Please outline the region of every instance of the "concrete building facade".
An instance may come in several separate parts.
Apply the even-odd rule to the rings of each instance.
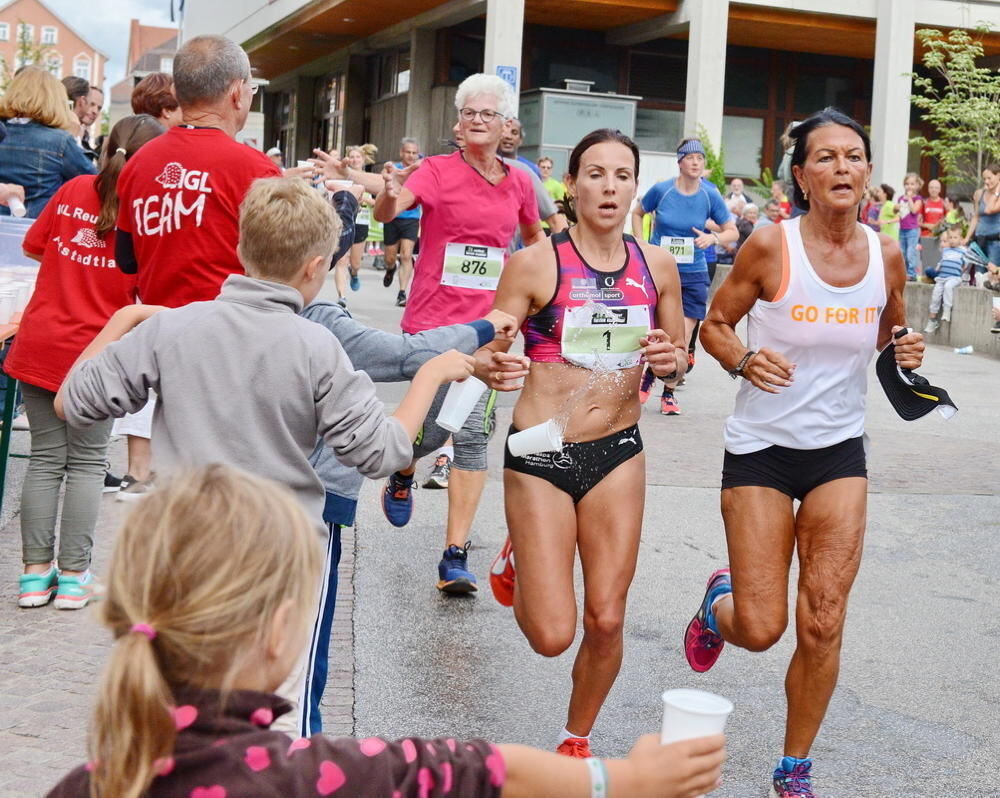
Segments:
[[[424,0],[245,0],[236,2],[189,0],[182,23],[183,37],[219,32],[243,44],[259,76],[269,81],[264,93],[264,147],[279,145],[290,161],[307,156],[314,146],[332,149],[369,140],[380,147],[380,157],[394,157],[401,135],[417,136],[425,153],[444,152],[454,118],[454,89],[466,75],[482,70],[501,75],[522,93],[563,88],[565,79],[583,82],[597,98],[634,98],[633,134],[644,153],[665,156],[683,136],[705,130],[713,143],[722,144],[729,176],[757,177],[764,167],[775,169],[782,160],[781,135],[789,124],[826,105],[835,105],[872,128],[876,181],[899,184],[908,169],[933,177],[936,167],[910,148],[907,141],[922,124],[910,105],[911,73],[920,55],[914,32],[921,27],[973,28],[984,22],[1000,31],[1000,4],[989,0],[624,0]],[[583,107],[586,98],[576,96],[580,137],[602,120]],[[1000,54],[1000,34],[984,37],[987,53]],[[533,132],[525,128],[529,150]]]

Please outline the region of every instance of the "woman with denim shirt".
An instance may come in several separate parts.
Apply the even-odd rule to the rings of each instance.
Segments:
[[[24,187],[27,216],[36,219],[63,183],[79,175],[96,173],[96,169],[75,140],[73,133],[80,125],[69,109],[64,88],[56,78],[38,66],[27,66],[16,75],[0,101],[0,116],[6,124],[7,137],[0,145],[0,182],[17,184]],[[0,214],[10,213],[4,206]]]

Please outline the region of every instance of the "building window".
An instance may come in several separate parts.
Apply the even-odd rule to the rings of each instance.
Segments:
[[[43,45],[53,45],[57,44],[57,28],[54,26],[43,26],[41,29],[41,39],[40,43]]]
[[[59,79],[63,78],[62,71],[62,64],[63,60],[61,55],[57,53],[50,53],[46,56],[45,65],[49,72]]]
[[[0,41],[9,41],[9,37],[10,33],[9,28],[9,24],[5,22],[0,22]]]
[[[334,73],[318,79],[316,86],[313,119],[312,144],[326,151],[341,150],[343,131],[344,83],[342,73]]]
[[[90,58],[84,55],[79,55],[74,59],[73,66],[73,73],[75,76],[83,78],[87,80],[91,80],[91,62]]]
[[[402,93],[408,92],[410,77],[410,54],[408,49],[383,53],[376,57],[377,79],[374,85],[375,91],[372,99],[376,100]]]
[[[33,25],[25,23],[18,23],[18,42],[34,42],[34,30]]]
[[[173,67],[173,57],[160,57],[160,71],[168,74],[172,73]]]

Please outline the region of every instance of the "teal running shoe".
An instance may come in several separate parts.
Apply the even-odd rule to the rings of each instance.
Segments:
[[[48,572],[37,574],[21,574],[19,580],[19,591],[18,606],[22,608],[28,608],[44,606],[52,599],[56,592],[58,573],[55,567],[51,566]]]
[[[90,601],[99,598],[103,591],[103,587],[89,570],[78,576],[73,576],[60,574],[58,578],[58,587],[56,593],[54,605],[57,609],[75,610],[84,608]]]

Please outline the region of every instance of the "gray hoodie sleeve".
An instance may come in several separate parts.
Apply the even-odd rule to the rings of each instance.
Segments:
[[[412,456],[412,442],[401,424],[394,418],[385,415],[384,406],[377,398],[372,380],[363,372],[354,370],[341,345],[335,337],[323,333],[316,337],[311,366],[314,374],[314,395],[319,433],[343,464],[356,467],[361,474],[373,479],[384,477],[408,465]]]
[[[329,329],[340,342],[355,367],[363,371],[375,382],[393,382],[410,380],[423,363],[442,352],[453,349],[469,354],[494,339],[493,326],[484,320],[435,328],[414,335],[389,333],[369,327],[355,320],[339,305],[322,302],[311,304],[302,311],[302,316]]]
[[[158,390],[159,373],[156,359],[153,353],[156,339],[160,326],[159,313],[140,324],[121,339],[108,345],[101,353],[75,367],[64,382],[63,408],[67,422],[73,427],[85,427],[109,417],[117,418],[136,412],[146,404],[150,388]]]

